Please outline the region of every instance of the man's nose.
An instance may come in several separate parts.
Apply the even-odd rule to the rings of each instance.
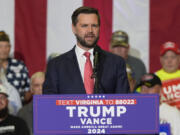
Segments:
[[[88,27],[88,32],[93,32],[93,27],[91,26]]]

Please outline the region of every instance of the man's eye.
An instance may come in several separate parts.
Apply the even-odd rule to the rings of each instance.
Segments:
[[[92,26],[96,28],[97,27],[99,26],[95,24],[93,25]]]
[[[83,25],[80,27],[87,27],[89,25]]]

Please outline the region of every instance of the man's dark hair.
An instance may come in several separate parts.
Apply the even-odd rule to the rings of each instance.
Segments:
[[[75,10],[72,15],[71,17],[72,21],[72,24],[75,26],[77,24],[78,20],[77,19],[79,14],[83,13],[84,14],[96,14],[98,18],[98,23],[100,27],[100,16],[98,10],[94,8],[86,7],[82,6],[84,7],[81,7]]]
[[[10,42],[9,36],[3,31],[0,31],[0,41],[5,41]]]

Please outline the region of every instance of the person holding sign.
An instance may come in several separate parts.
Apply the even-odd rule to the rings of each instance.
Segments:
[[[169,42],[164,43],[161,47],[160,54],[160,60],[162,67],[162,69],[161,69],[156,72],[157,76],[161,79],[162,83],[161,97],[161,101],[167,103],[172,106],[176,106],[179,110],[180,108],[180,72],[179,68],[180,62],[180,50],[177,44],[169,41]]]
[[[179,124],[180,126],[180,114],[179,110],[175,107],[171,106],[166,103],[160,102],[159,115],[160,113],[160,124],[168,124],[170,125],[171,135],[179,135],[180,131]],[[140,91],[140,93],[145,94],[160,94],[160,93],[162,86],[161,81],[158,76],[157,76],[154,74],[145,74],[141,79],[141,81],[139,85]]]
[[[92,8],[88,7],[80,7],[73,12],[72,17],[72,30],[77,40],[77,44],[73,48],[73,49],[55,58],[48,63],[45,81],[43,88],[43,94],[84,94],[113,93],[129,93],[129,86],[126,71],[126,66],[125,62],[122,57],[112,54],[101,49],[97,44],[99,38],[100,24],[100,16],[97,9]]]

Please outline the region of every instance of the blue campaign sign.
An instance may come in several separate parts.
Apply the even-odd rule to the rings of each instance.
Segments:
[[[72,94],[72,95],[35,95],[33,99],[33,103],[34,135],[46,135],[69,134],[129,134],[133,133],[140,134],[151,134],[159,132],[159,96],[156,94],[148,95],[142,94],[114,94],[92,95],[87,95],[85,94],[77,95]]]
[[[158,135],[171,135],[170,130],[170,124],[160,124],[160,134]]]

